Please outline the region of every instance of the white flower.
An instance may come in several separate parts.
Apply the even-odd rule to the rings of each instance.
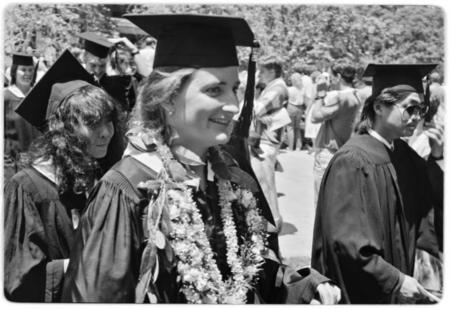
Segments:
[[[246,302],[246,295],[264,260],[262,254],[266,237],[265,224],[258,211],[256,201],[251,192],[238,187],[234,189],[230,181],[218,179],[219,203],[226,244],[226,252],[227,262],[231,270],[231,278],[224,282],[213,255],[210,244],[205,232],[205,227],[200,213],[192,197],[192,191],[185,184],[171,180],[168,168],[170,161],[175,159],[167,145],[161,143],[163,137],[157,132],[149,130],[149,134],[154,138],[153,142],[157,145],[156,150],[163,161],[165,167],[156,181],[161,181],[161,190],[166,191],[165,199],[161,198],[162,207],[167,207],[172,226],[169,241],[178,260],[177,269],[182,285],[181,290],[189,303],[218,303],[241,304]],[[246,219],[250,237],[245,239],[240,247],[238,243],[238,236],[232,208],[236,203],[238,207],[234,211],[244,211],[243,215]],[[149,225],[149,234],[153,231]]]

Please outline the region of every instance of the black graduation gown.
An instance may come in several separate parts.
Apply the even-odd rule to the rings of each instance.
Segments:
[[[128,75],[119,75],[109,76],[104,74],[100,80],[100,84],[102,88],[116,100],[120,105],[120,110],[126,113],[130,113],[135,104],[137,91],[137,80],[134,76]]]
[[[331,161],[324,175],[319,195],[313,239],[312,258],[312,266],[325,275],[337,282],[342,291],[342,301],[348,303],[395,303],[395,293],[401,283],[401,273],[413,276],[414,260],[418,231],[421,221],[427,214],[431,207],[431,197],[426,162],[402,140],[396,140],[393,153],[389,151],[382,143],[366,134],[354,137],[337,152]]]
[[[136,184],[143,180],[155,179],[157,173],[132,157],[125,157],[112,168],[99,182],[89,198],[87,209],[83,215],[64,284],[63,302],[136,302],[136,287],[138,283],[142,252],[148,235],[145,226],[148,202],[136,188]],[[261,301],[277,303],[287,302],[296,303],[309,303],[313,297],[318,284],[329,280],[310,268],[297,272],[272,260],[268,260],[264,265],[264,273],[260,278],[257,289]],[[187,301],[179,290],[181,285],[177,280],[177,274],[175,265],[167,261],[167,256],[158,248],[160,274],[155,284],[158,303],[183,303]],[[207,232],[213,240],[221,237],[215,228],[205,218],[204,212],[200,208]],[[212,244],[213,251],[221,257],[220,240]],[[255,301],[255,297],[249,295],[249,302]],[[206,190],[211,193],[211,182]],[[222,273],[226,272],[219,261]],[[216,213],[213,222],[218,222]],[[210,201],[216,198],[209,196]]]
[[[56,302],[60,300],[63,277],[63,260],[69,258],[75,235],[71,217],[71,209],[75,208],[80,210],[85,206],[86,198],[84,194],[79,195],[71,194],[58,195],[56,185],[33,168],[27,168],[17,173],[5,186],[4,197],[4,284],[5,295],[10,301],[25,302]]]
[[[9,179],[18,171],[17,162],[19,158],[19,153],[22,152],[27,151],[30,145],[35,139],[42,134],[23,118],[14,111],[19,106],[23,99],[23,98],[16,96],[8,87],[3,91],[4,97],[4,173],[5,179]]]

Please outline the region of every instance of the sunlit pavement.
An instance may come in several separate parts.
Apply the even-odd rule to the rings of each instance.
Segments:
[[[279,235],[280,251],[285,263],[296,267],[309,265],[311,255],[312,237],[315,213],[314,200],[313,177],[313,153],[309,154],[306,150],[299,151],[281,150],[278,159],[284,170],[283,172],[276,172],[276,182],[280,212],[283,218],[283,224],[282,229]]]

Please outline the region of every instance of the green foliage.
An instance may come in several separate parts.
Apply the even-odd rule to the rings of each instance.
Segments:
[[[361,67],[370,62],[400,62],[404,63],[433,62],[442,63],[444,58],[444,13],[440,7],[422,5],[418,6],[410,5],[395,6],[379,5],[341,6],[321,5],[243,5],[231,4],[227,5],[183,4],[173,5],[153,4],[117,5],[115,9],[127,13],[146,13],[150,14],[187,13],[228,15],[242,17],[248,21],[261,47],[258,53],[262,55],[275,53],[284,58],[286,62],[286,73],[290,73],[294,65],[302,63],[313,65],[319,69],[325,69],[337,60],[348,60]],[[64,48],[78,45],[77,33],[88,30],[111,34],[116,28],[110,17],[111,5],[63,4],[44,5],[27,4],[25,5],[13,5],[7,8],[5,16],[5,51],[8,52],[31,43],[32,47],[41,52],[52,47],[58,55]],[[248,55],[248,49],[239,48],[239,55],[245,61]]]
[[[9,54],[13,51],[18,51],[25,52],[30,49],[34,51],[36,55],[44,56],[50,61],[55,60],[61,53],[65,49],[79,46],[79,41],[77,34],[84,31],[96,31],[111,34],[115,27],[110,18],[108,9],[101,5],[73,4],[12,4],[5,8],[4,14],[5,54]]]

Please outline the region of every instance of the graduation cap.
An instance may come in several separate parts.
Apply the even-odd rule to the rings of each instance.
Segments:
[[[424,93],[422,79],[438,65],[436,64],[369,64],[363,73],[363,77],[373,77],[372,86],[372,95],[377,95],[385,88],[397,86],[406,86],[405,89],[409,88],[419,93]]]
[[[106,58],[110,49],[114,44],[109,41],[104,37],[95,33],[91,32],[85,32],[78,35],[80,38],[84,39],[84,49],[88,52],[100,58]]]
[[[239,65],[235,46],[253,46],[254,40],[254,35],[246,21],[241,18],[221,16],[205,15],[174,14],[170,15],[138,15],[128,14],[123,16],[157,39],[154,62],[154,67],[171,66],[196,67],[217,67],[234,66]]]
[[[44,130],[49,116],[53,114],[63,99],[77,89],[88,84],[97,85],[92,75],[87,72],[73,55],[67,50],[66,50],[48,70],[45,74],[31,90],[15,111],[31,124],[40,130]]]
[[[255,48],[259,46],[250,27],[244,18],[209,15],[178,14],[146,15],[127,14],[122,16],[129,20],[153,37],[157,39],[153,67],[173,66],[190,67],[215,67],[238,66],[236,46],[245,46]],[[253,108],[255,69],[255,63],[252,58],[253,54],[253,48],[249,58],[247,84],[242,112],[238,123],[234,128],[243,136],[247,138],[250,125]]]
[[[249,131],[253,110],[253,104],[255,80],[255,62],[253,58],[253,49],[259,46],[250,27],[244,18],[208,15],[173,14],[169,15],[143,15],[127,14],[123,16],[153,37],[157,39],[153,67],[175,66],[196,68],[238,66],[239,64],[236,50],[236,46],[246,46],[252,48],[249,58],[248,65],[247,84],[242,111],[239,119],[234,128],[230,141],[227,145],[242,168],[256,179],[252,170],[246,141]],[[273,224],[274,221],[264,195],[260,195],[264,205],[261,210],[265,218]]]
[[[22,53],[13,53],[12,58],[12,64],[15,65],[19,65],[30,66],[34,65],[33,61],[33,57],[30,55]]]

